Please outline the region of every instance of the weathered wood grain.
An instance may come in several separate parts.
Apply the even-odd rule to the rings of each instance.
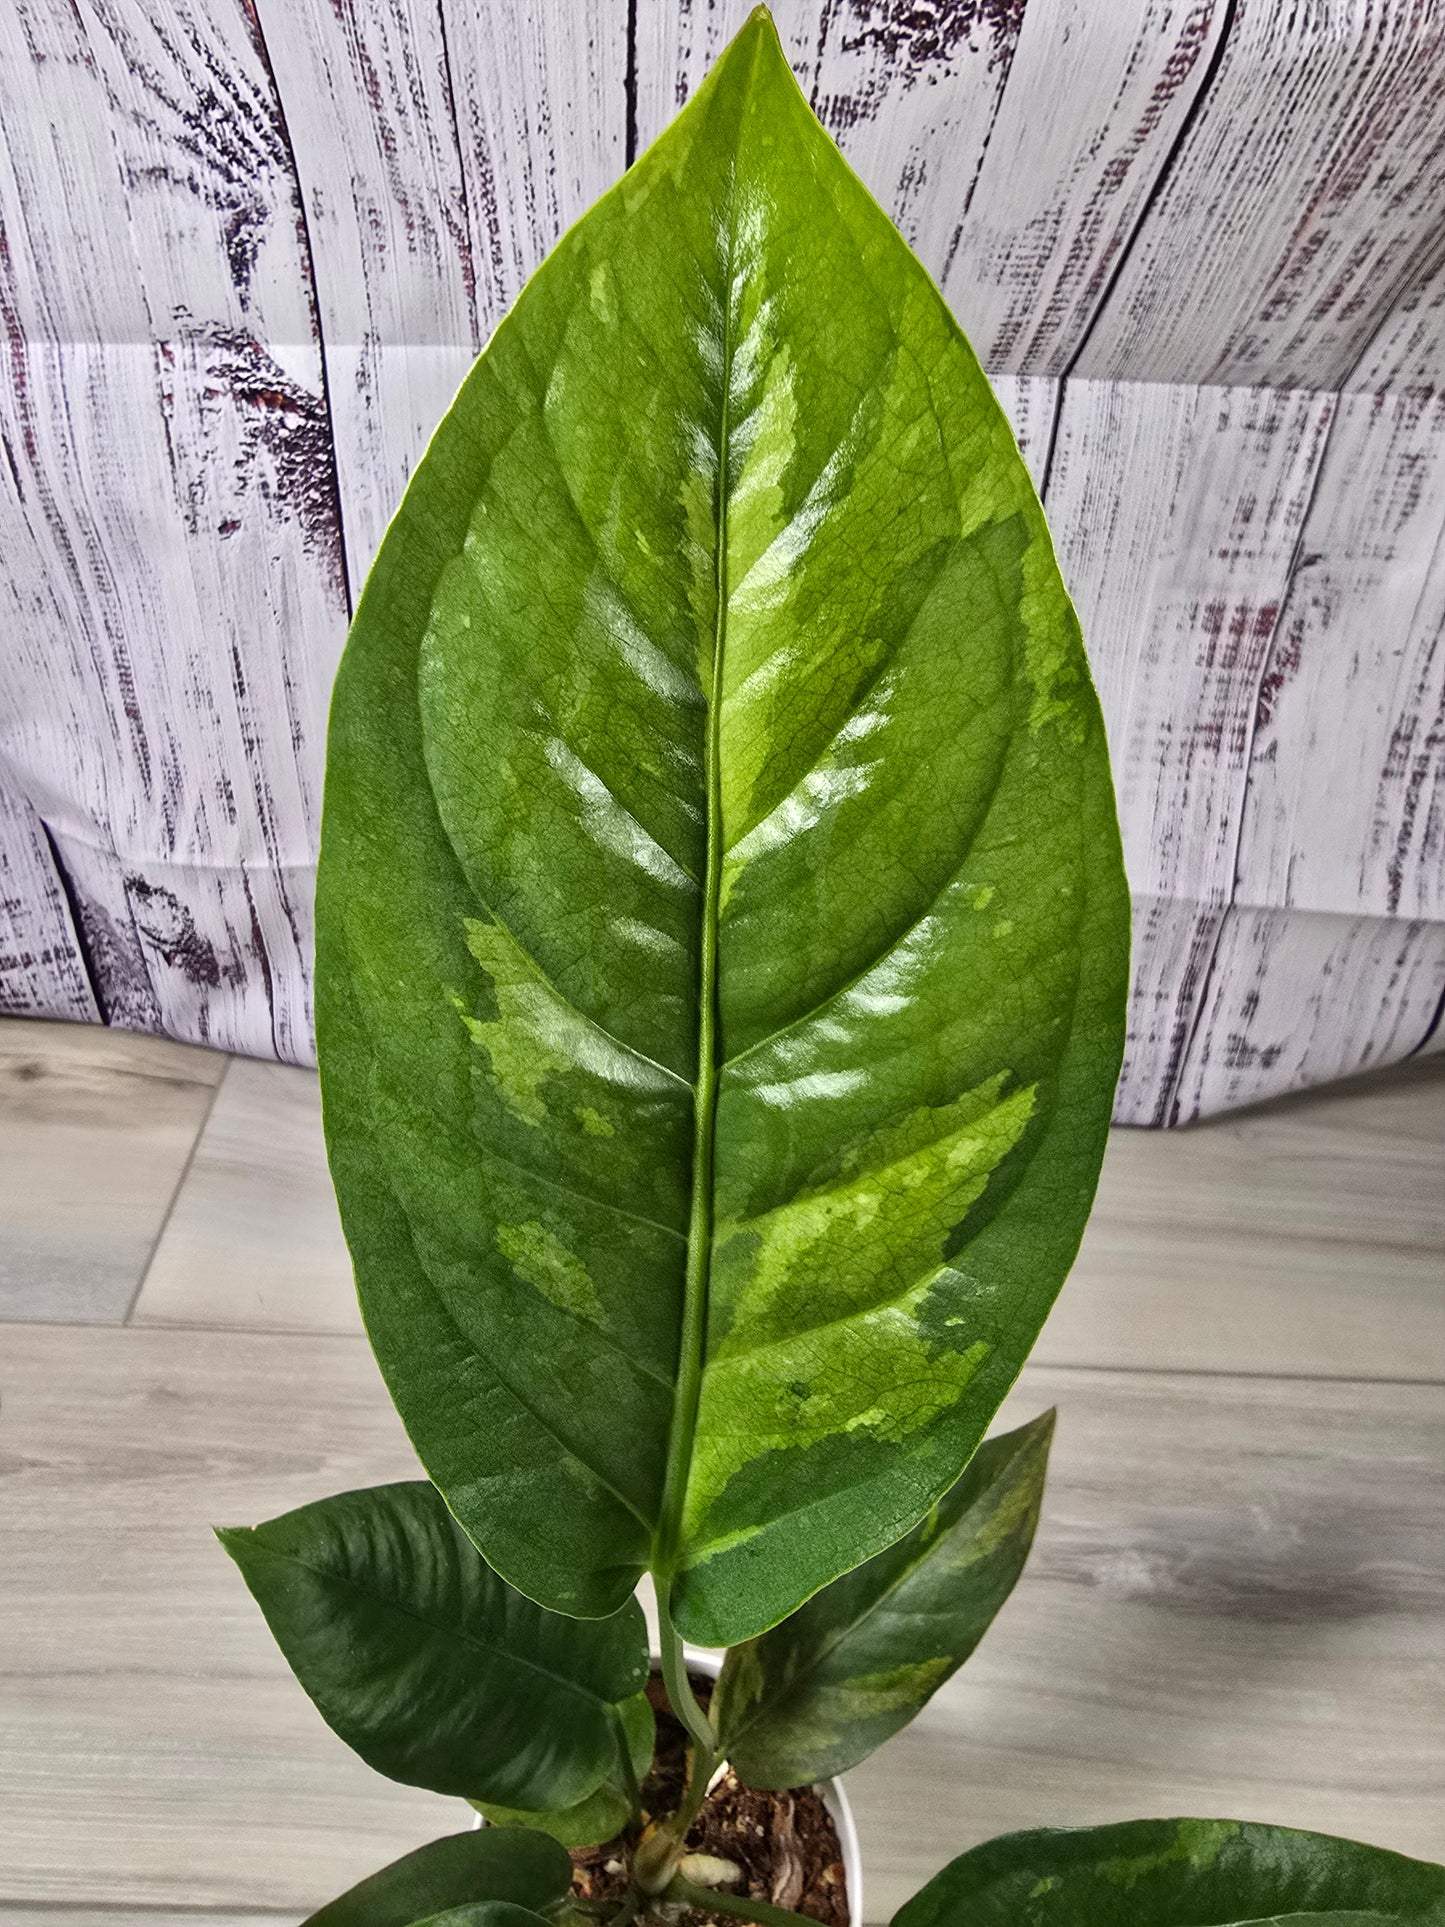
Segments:
[[[315,278],[351,582],[360,585],[405,482],[481,344],[467,192],[458,145],[451,66],[443,16],[434,0],[342,0],[339,5],[295,4],[295,0],[257,0],[257,10],[297,169]]]
[[[1015,437],[1036,489],[1043,490],[1056,426],[1062,385],[1051,377],[1027,375],[1000,375],[993,380],[994,389],[1014,431]]]
[[[1386,313],[1345,380],[1344,388],[1373,394],[1395,389],[1410,391],[1441,386],[1445,381],[1445,248],[1419,253],[1412,265],[1412,271],[1396,293]]]
[[[159,1],[116,8],[97,0],[80,11],[28,4],[0,20],[0,115],[7,129],[0,195],[8,251],[0,275],[10,366],[0,405],[9,461],[3,472],[8,594],[31,618],[18,627],[9,688],[20,717],[11,764],[48,823],[85,923],[92,918],[82,871],[116,871],[94,908],[129,960],[114,993],[105,978],[106,943],[92,945],[100,1001],[126,1017],[238,1047],[303,1055],[308,1047],[305,927],[322,719],[346,610],[329,436],[304,236],[285,136],[252,15]],[[149,937],[135,906],[175,901],[165,927],[193,926],[196,942]]]
[[[13,1327],[0,1362],[6,1436],[0,1526],[5,1542],[0,1611],[7,1664],[0,1747],[7,1816],[0,1842],[0,1892],[9,1900],[306,1912],[381,1863],[455,1826],[465,1808],[377,1777],[333,1738],[293,1680],[211,1526],[256,1520],[332,1491],[415,1475],[415,1462],[363,1340],[218,1337],[120,1330],[97,1348],[86,1331]],[[84,1850],[76,1850],[77,1818],[84,1816]]]
[[[1132,955],[1125,1052],[1112,1114],[1116,1125],[1161,1127],[1171,1123],[1175,1079],[1193,1034],[1227,909],[1223,903],[1199,904],[1185,896],[1134,893],[1133,902]]]
[[[1238,899],[1254,906],[1298,906],[1309,910],[1445,918],[1445,396],[1425,389],[1377,395],[1346,394],[1339,399],[1299,558],[1261,682],[1237,875]]]
[[[1129,0],[1125,4],[1091,5],[1079,0],[1027,0],[1002,95],[975,176],[960,176],[950,157],[927,181],[933,198],[953,219],[937,268],[943,289],[991,372],[1067,373],[1210,70],[1228,10],[1222,0]]]
[[[1063,572],[1079,610],[1109,731],[1128,872],[1137,901],[1131,1038],[1117,1116],[1128,1122],[1166,1121],[1181,1052],[1193,1030],[1218,913],[1231,899],[1259,688],[1324,449],[1334,398],[1310,392],[1071,380],[1066,384],[1047,495]]]
[[[1364,351],[1339,398],[1288,595],[1261,684],[1238,869],[1238,898],[1257,907],[1295,905],[1318,911],[1445,918],[1445,393],[1445,267],[1426,265]]]
[[[99,1016],[64,888],[39,818],[24,799],[0,785],[0,1015],[44,1016],[94,1022]]]
[[[1183,1813],[1255,1819],[1343,1833],[1435,1859],[1445,1856],[1445,1769],[1439,1663],[1445,1656],[1445,1614],[1436,1544],[1445,1492],[1437,1473],[1444,1421],[1438,1388],[1029,1369],[1000,1417],[1014,1425],[1055,1403],[1060,1416],[1040,1530],[1025,1576],[979,1650],[908,1730],[848,1776],[869,1876],[868,1916],[883,1920],[918,1882],[967,1845],[1019,1826],[1070,1824]]]
[[[553,244],[618,177],[627,163],[628,10],[611,0],[568,0],[567,6],[497,7],[488,0],[440,0],[449,49],[481,326],[484,340]]]
[[[1307,392],[1070,380],[1065,393],[1048,495],[1062,567],[1085,630],[1110,736],[1130,883],[1139,894],[1190,896],[1202,902],[1228,902],[1261,666],[1279,615],[1330,421],[1332,398]]]
[[[1422,254],[1439,254],[1439,203],[1445,188],[1445,18],[1433,0],[1319,0],[1285,8],[1271,0],[1237,0],[1216,75],[1125,259],[1116,284],[1076,366],[1085,377],[1332,388],[1340,386]]]
[[[1281,612],[1262,665],[1238,839],[1232,907],[1211,959],[1209,994],[1165,1117],[1180,1119],[1411,1054],[1439,1027],[1445,895],[1445,409],[1435,384],[1445,370],[1445,268],[1427,257],[1361,353],[1337,398]]]
[[[1174,1124],[1404,1058],[1420,1047],[1438,1023],[1445,990],[1445,922],[1330,915],[1295,909],[1259,909],[1239,905],[1226,913],[1194,1032],[1179,1068],[1168,1121]]]
[[[45,1906],[43,1913],[23,1903],[12,1906],[0,1899],[0,1927],[298,1927],[295,1911],[274,1914],[247,1909],[203,1910],[170,1907],[140,1908]]]

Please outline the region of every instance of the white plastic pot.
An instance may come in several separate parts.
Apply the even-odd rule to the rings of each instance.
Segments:
[[[850,1927],[863,1927],[861,1855],[856,1827],[841,1780],[834,1778],[818,1783],[816,1789],[835,1824],[839,1840],[848,1895]],[[688,1646],[683,1649],[687,1667],[715,1680],[721,1671],[721,1658],[713,1652]],[[483,1817],[477,1813],[472,1824],[478,1828],[485,1824]]]

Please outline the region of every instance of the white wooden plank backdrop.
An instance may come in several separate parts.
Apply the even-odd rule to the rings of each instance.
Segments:
[[[986,362],[1046,501],[1090,643],[1115,752],[1136,918],[1135,983],[1120,1118],[1168,1125],[1438,1044],[1445,947],[1445,0],[777,0],[779,30],[817,111],[934,273]],[[310,904],[326,697],[351,601],[411,467],[469,361],[551,243],[676,111],[749,9],[744,0],[11,0],[0,12],[1,590],[8,620],[0,717],[0,1009],[100,1019],[303,1062],[310,1056]]]

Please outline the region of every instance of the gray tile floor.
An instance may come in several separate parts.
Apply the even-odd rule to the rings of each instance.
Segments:
[[[849,1778],[869,1869],[867,1912],[877,1922],[955,1850],[1010,1826],[1183,1811],[1314,1825],[1445,1859],[1445,1064],[1435,1061],[1175,1135],[1116,1132],[1081,1261],[1003,1417],[1016,1420],[1053,1402],[1062,1414],[1044,1521],[1027,1576],[978,1655],[912,1727]],[[207,1526],[262,1517],[335,1489],[410,1474],[415,1466],[360,1334],[322,1155],[314,1077],[115,1032],[0,1022],[0,1319],[0,1761],[0,1927],[225,1927],[290,1922],[379,1862],[459,1823],[450,1803],[376,1779],[333,1739],[298,1691]]]

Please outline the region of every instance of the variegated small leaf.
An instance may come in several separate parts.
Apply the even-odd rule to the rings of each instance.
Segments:
[[[916,1528],[895,1545],[824,1589],[784,1622],[727,1655],[712,1709],[726,1754],[742,1780],[759,1787],[791,1787],[842,1773],[907,1724],[973,1651],[1023,1570],[1038,1518],[1055,1415],[1050,1411],[1030,1424],[982,1445],[961,1478]]]

